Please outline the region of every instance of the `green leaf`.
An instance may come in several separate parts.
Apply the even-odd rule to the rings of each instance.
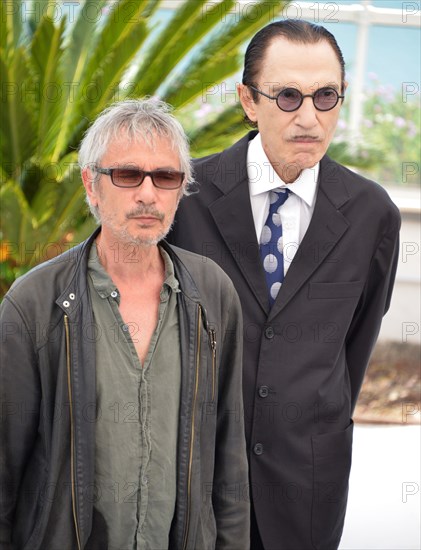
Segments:
[[[172,18],[150,47],[140,67],[133,80],[140,83],[137,90],[138,95],[149,95],[155,92],[159,86],[186,52],[190,50],[205,33],[217,23],[216,7],[208,18],[203,16],[206,0],[187,0],[174,14]],[[231,5],[233,0],[224,0],[221,5]]]
[[[6,56],[7,42],[8,36],[7,15],[6,2],[1,2],[0,5],[0,51]]]
[[[106,107],[112,102],[124,99],[132,90],[131,82],[121,87],[120,84],[128,64],[135,55],[139,44],[147,34],[146,23],[142,20],[132,26],[130,32],[123,37],[104,58],[101,67],[92,75],[91,79],[86,85],[86,89],[92,90],[96,96],[90,102],[89,97],[85,97],[79,101],[74,110],[70,125],[74,131],[69,139],[69,146],[62,152],[67,154],[71,149],[78,148],[81,137],[93,119]]]
[[[95,114],[98,114],[107,104],[112,99],[123,99],[127,94],[124,87],[119,90],[119,86],[126,71],[127,65],[134,57],[139,46],[147,36],[147,28],[144,22],[140,21],[131,29],[130,33],[123,37],[123,38],[110,53],[106,61],[101,68],[94,76],[94,82],[96,82],[98,88],[102,93],[95,110]],[[127,90],[132,90],[129,82]]]
[[[251,4],[243,13],[241,18],[237,21],[235,17],[231,17],[231,22],[216,30],[209,39],[194,57],[184,71],[183,78],[186,81],[196,78],[199,70],[203,75],[208,64],[213,67],[215,56],[222,60],[226,56],[234,56],[248,36],[252,35],[267,23],[268,17],[272,16],[282,10],[286,2],[260,0]],[[212,80],[208,77],[204,82],[212,82],[217,84],[220,80]]]
[[[225,109],[213,120],[205,126],[201,126],[199,121],[194,125],[197,129],[189,133],[191,144],[191,151],[193,156],[198,156],[211,154],[222,150],[231,145],[249,130],[244,120],[244,113],[239,105],[234,105]]]
[[[53,161],[57,161],[61,155],[61,151],[66,150],[68,142],[69,136],[72,132],[71,126],[71,122],[74,115],[74,103],[84,91],[81,84],[84,68],[92,51],[92,44],[98,36],[96,32],[97,27],[97,23],[100,19],[100,15],[106,3],[106,0],[85,0],[80,7],[79,13],[69,37],[62,64],[64,82],[71,84],[67,90],[67,103],[61,119],[62,122],[59,134],[57,135],[56,144],[52,157]]]
[[[7,30],[6,35],[2,37],[2,44],[5,44],[6,48],[9,52],[13,52],[13,50],[17,49],[21,42],[23,33],[23,23],[24,19],[23,15],[25,2],[22,0],[3,0],[0,13],[2,20],[2,28],[4,26]]]
[[[76,219],[86,209],[84,205],[85,190],[81,180],[79,167],[77,163],[77,153],[73,152],[62,159],[54,168],[54,175],[52,172],[49,178],[45,177],[44,185],[39,194],[34,202],[34,210],[39,216],[42,212],[42,200],[46,201],[49,208],[53,208],[50,212],[48,218],[40,218],[40,233],[44,242],[52,243],[60,241],[65,233],[77,222]],[[48,175],[47,170],[44,175]]]
[[[61,47],[66,20],[62,19],[60,24],[57,28],[48,17],[43,17],[35,33],[31,46],[31,58],[35,73],[36,83],[39,89],[38,114],[38,155],[41,159],[47,157],[54,149],[58,126],[65,106],[65,91],[61,74],[59,68],[59,64],[63,51]]]
[[[17,183],[13,181],[10,181],[0,188],[0,200],[2,207],[1,225],[0,226],[2,236],[2,240],[12,243],[11,250],[11,254],[18,263],[22,263],[20,251],[21,245],[27,243],[27,236],[32,234],[32,229],[34,225],[34,221],[31,210],[25,196]]]
[[[145,3],[142,13],[142,17],[146,18],[150,18],[156,11],[159,7],[161,2],[161,0],[147,0]]]
[[[30,158],[35,151],[36,139],[35,126],[33,120],[33,98],[30,92],[31,86],[29,75],[29,66],[25,50],[21,47],[16,50],[11,62],[7,65],[1,53],[0,56],[0,73],[2,77],[1,85],[4,91],[0,111],[0,153],[1,163],[8,174],[14,174],[18,177],[26,159]]]
[[[101,70],[118,44],[129,34],[133,33],[134,29],[139,33],[137,45],[126,59],[129,61],[141,46],[146,36],[146,26],[142,15],[148,4],[148,0],[138,0],[136,3],[131,0],[123,0],[110,6],[110,10],[106,20],[99,34],[94,48],[85,67],[81,80],[82,85],[86,86],[91,80],[94,73]]]
[[[238,70],[240,63],[240,57],[236,50],[226,55],[216,55],[207,63],[197,67],[195,74],[186,75],[183,87],[176,83],[161,97],[166,101],[171,104],[176,108],[182,107],[200,95],[206,98],[206,94],[212,92],[215,88],[215,84],[221,82],[221,80],[233,74]],[[218,84],[217,87],[223,96],[221,87]],[[235,93],[235,89],[229,91]]]
[[[80,2],[79,13],[69,37],[65,54],[63,60],[64,78],[66,82],[74,82],[79,83],[85,67],[86,62],[92,51],[92,44],[98,37],[96,30],[99,22],[103,16],[102,11],[106,4],[106,0],[87,0]]]

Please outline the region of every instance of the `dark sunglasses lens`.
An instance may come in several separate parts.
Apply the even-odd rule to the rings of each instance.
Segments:
[[[326,111],[331,109],[335,107],[338,101],[338,94],[336,90],[332,88],[323,88],[316,91],[314,95],[314,104],[316,108],[322,111]]]
[[[153,172],[153,177],[155,185],[160,188],[167,189],[175,189],[180,187],[183,180],[184,174],[180,172],[174,171],[157,170]]]
[[[123,187],[133,187],[138,186],[143,176],[142,172],[132,169],[121,169],[117,168],[113,170],[113,174],[112,178],[115,185]]]
[[[300,91],[294,88],[289,88],[282,90],[279,94],[277,98],[277,103],[280,109],[287,111],[292,111],[297,109],[300,105],[302,101],[302,95]]]

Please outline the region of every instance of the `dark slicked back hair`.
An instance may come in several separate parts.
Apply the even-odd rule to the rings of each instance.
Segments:
[[[334,51],[340,65],[341,73],[341,93],[344,93],[345,77],[345,64],[342,52],[334,36],[326,29],[322,26],[318,25],[302,20],[287,19],[285,20],[273,22],[262,29],[253,37],[246,50],[242,83],[248,86],[252,85],[256,86],[261,66],[267,50],[273,41],[278,38],[285,38],[286,40],[300,44],[315,44],[321,41],[325,41],[329,43]],[[250,90],[253,98],[256,103],[260,100],[260,95],[253,90]],[[257,128],[257,123],[251,121],[246,117],[247,122]]]

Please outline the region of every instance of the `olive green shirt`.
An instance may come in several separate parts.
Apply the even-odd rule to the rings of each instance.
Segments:
[[[96,338],[96,385],[97,407],[94,505],[106,521],[108,540],[108,550],[163,550],[168,548],[168,536],[175,509],[176,493],[176,456],[181,377],[181,364],[176,292],[180,291],[169,254],[159,248],[165,263],[165,280],[161,291],[157,326],[151,340],[146,359],[142,367],[133,342],[135,338],[142,337],[142,328],[121,317],[119,309],[119,292],[100,262],[95,244],[91,250],[88,268],[88,279],[95,323],[94,331],[89,331]]]

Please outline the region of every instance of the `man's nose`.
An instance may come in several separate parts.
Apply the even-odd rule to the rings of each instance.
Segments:
[[[314,105],[312,97],[304,97],[303,102],[299,109],[296,112],[296,123],[300,126],[304,128],[313,128],[318,123],[317,114],[317,110]]]
[[[134,195],[136,201],[139,202],[150,203],[155,201],[156,197],[156,188],[153,183],[152,179],[150,175],[146,175],[140,186],[136,187]]]

